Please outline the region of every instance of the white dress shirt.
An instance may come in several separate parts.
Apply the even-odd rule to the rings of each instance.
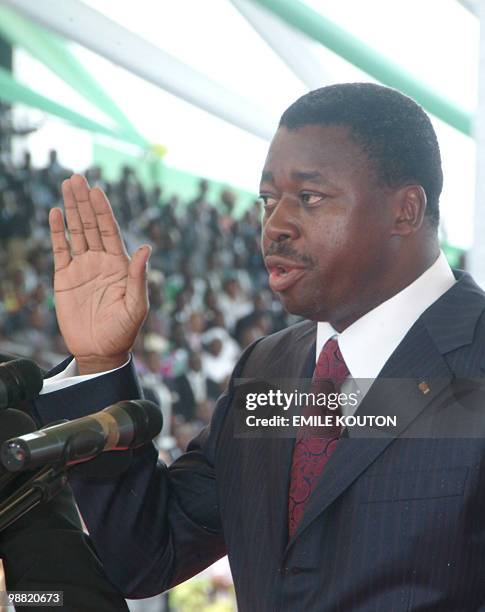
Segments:
[[[441,252],[436,261],[418,278],[398,293],[361,317],[340,334],[327,322],[319,322],[317,326],[316,353],[316,361],[325,343],[332,337],[336,337],[344,360],[350,373],[349,378],[356,382],[362,399],[373,381],[378,375],[387,361],[416,321],[435,301],[451,288],[456,281],[444,254]],[[342,392],[348,393],[357,388],[347,380],[342,387]],[[351,414],[357,409],[348,407],[348,412],[342,407],[343,414]]]
[[[79,375],[76,361],[72,359],[64,370],[51,377],[44,380],[44,384],[40,394],[45,394],[60,390],[69,386],[83,382],[99,376],[104,375],[126,366],[129,362],[131,358],[124,364],[118,368],[107,371],[84,375]]]

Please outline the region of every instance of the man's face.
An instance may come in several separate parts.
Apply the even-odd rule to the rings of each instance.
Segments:
[[[271,144],[263,171],[260,192],[265,204],[262,233],[262,248],[272,290],[278,293],[286,310],[313,320],[329,321],[342,329],[380,302],[376,298],[385,279],[386,265],[392,254],[391,230],[393,223],[392,208],[389,204],[390,190],[377,185],[372,166],[359,145],[348,133],[348,128],[340,126],[309,125],[293,130],[279,128]]]

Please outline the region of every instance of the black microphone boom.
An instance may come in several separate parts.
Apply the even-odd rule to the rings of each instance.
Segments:
[[[17,359],[0,364],[0,409],[15,407],[22,402],[33,398],[37,396],[43,387],[43,378],[41,370],[34,361],[23,359]]]
[[[50,464],[74,465],[91,459],[104,451],[117,450],[125,450],[138,447],[149,442],[161,431],[163,420],[159,407],[146,400],[120,401],[99,412],[77,419],[44,428],[38,431],[7,440],[2,445],[0,454],[1,462],[6,469],[12,472],[35,468]]]

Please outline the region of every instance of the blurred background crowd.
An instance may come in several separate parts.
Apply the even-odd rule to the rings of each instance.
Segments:
[[[241,214],[235,215],[236,196],[229,190],[222,190],[217,201],[208,201],[208,182],[201,178],[197,196],[191,201],[180,201],[177,195],[165,196],[162,184],[149,191],[145,190],[132,168],[124,167],[117,182],[106,182],[99,167],[86,170],[88,180],[104,189],[114,208],[129,250],[133,252],[141,243],[150,243],[153,249],[149,273],[150,312],[135,345],[133,359],[147,397],[159,403],[163,410],[165,425],[158,442],[162,457],[169,463],[184,450],[187,443],[210,418],[217,398],[223,389],[241,351],[257,338],[288,325],[288,317],[267,288],[267,275],[260,252],[260,208],[258,202]],[[48,210],[60,203],[60,184],[71,172],[60,164],[55,151],[51,151],[48,165],[34,170],[28,152],[20,165],[0,162],[0,350],[33,358],[47,370],[68,353],[56,323],[52,285],[53,268],[48,225]]]
[[[133,352],[134,363],[147,398],[160,404],[164,417],[164,427],[156,442],[162,459],[169,464],[185,450],[188,443],[210,419],[216,403],[242,350],[255,339],[286,326],[291,320],[267,288],[267,275],[260,252],[260,205],[257,201],[242,214],[235,215],[236,195],[224,188],[215,202],[208,199],[208,182],[201,178],[197,196],[190,201],[183,201],[176,195],[165,196],[162,185],[146,191],[133,169],[124,167],[117,182],[105,181],[100,167],[92,167],[85,173],[91,184],[100,186],[110,199],[130,253],[143,243],[149,243],[153,249],[148,276],[150,310]],[[52,149],[46,167],[34,169],[28,152],[20,165],[0,159],[0,352],[30,357],[47,370],[62,360],[68,353],[57,325],[52,284],[53,268],[48,222],[48,209],[61,203],[60,185],[72,172],[60,164],[56,152]],[[137,611],[188,610],[198,609],[224,611],[234,609],[232,582],[227,562],[223,560],[208,570],[203,577],[180,586],[169,594],[140,602],[130,602],[130,610]]]

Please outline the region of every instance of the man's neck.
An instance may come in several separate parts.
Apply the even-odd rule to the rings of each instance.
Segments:
[[[388,271],[385,277],[389,279],[387,284],[379,288],[375,288],[371,291],[365,305],[358,310],[339,320],[329,321],[336,331],[340,333],[376,307],[390,299],[399,293],[415,281],[435,263],[440,255],[440,251],[437,245],[436,249],[430,250],[417,260],[416,258],[408,262],[400,262],[399,265],[394,266],[394,270]]]

